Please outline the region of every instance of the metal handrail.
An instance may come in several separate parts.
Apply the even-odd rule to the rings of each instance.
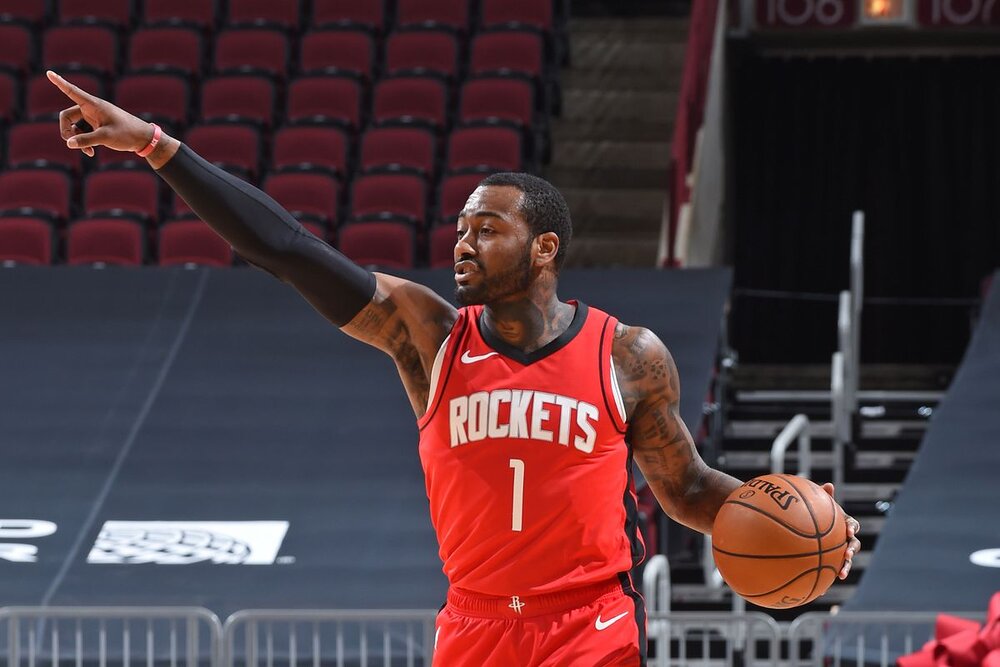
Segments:
[[[794,416],[786,425],[773,442],[770,454],[771,466],[771,472],[779,474],[784,473],[784,459],[786,451],[793,440],[797,440],[798,466],[798,475],[811,480],[811,435],[810,421],[806,415],[801,413]]]
[[[661,613],[670,613],[672,597],[669,560],[665,554],[656,554],[648,560],[643,571],[643,594],[647,603],[649,611]]]
[[[848,374],[851,380],[850,393],[851,400],[850,405],[852,413],[856,411],[858,406],[858,394],[860,383],[860,345],[861,317],[864,294],[864,277],[863,254],[865,218],[864,212],[859,210],[854,212],[852,220],[852,229],[850,259],[850,290],[852,302],[851,341],[851,365]]]
[[[845,385],[845,365],[843,353],[837,352],[832,355],[831,368],[831,413],[833,425],[833,480],[836,495],[839,496],[843,493],[844,467],[843,453],[845,444],[849,438],[850,422],[846,404]]]

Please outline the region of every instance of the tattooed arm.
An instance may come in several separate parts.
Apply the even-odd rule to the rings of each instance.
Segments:
[[[633,449],[634,457],[648,484],[664,511],[675,520],[703,533],[710,533],[715,516],[728,494],[742,482],[708,466],[699,455],[692,438],[679,413],[680,394],[678,373],[672,357],[663,343],[649,330],[639,327],[631,327],[618,323],[613,348],[613,357],[629,424],[627,438]]]

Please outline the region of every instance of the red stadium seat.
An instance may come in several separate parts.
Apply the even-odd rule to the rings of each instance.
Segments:
[[[373,122],[378,123],[414,123],[426,125],[439,130],[447,125],[448,117],[447,87],[439,80],[434,78],[405,76],[395,78],[383,79],[376,84],[373,94]]]
[[[87,216],[114,214],[112,215],[128,214],[146,221],[156,222],[159,218],[160,178],[148,170],[133,170],[114,169],[91,173],[85,180],[83,192],[83,210]]]
[[[447,31],[415,29],[394,31],[386,40],[385,63],[385,72],[390,75],[406,73],[420,74],[424,73],[444,76],[451,80],[457,79],[459,74],[459,46],[455,35]]]
[[[60,111],[67,108],[73,104],[63,93],[50,82],[45,74],[36,74],[27,81],[26,94],[25,116],[30,120],[49,120],[56,119]],[[87,92],[100,96],[104,96],[104,87],[99,78],[91,74],[80,72],[72,72],[66,74],[64,78]]]
[[[551,32],[553,25],[553,2],[546,0],[481,0],[481,21],[483,26],[489,28],[494,27],[525,26],[532,27],[544,32]]]
[[[52,263],[55,234],[51,222],[42,218],[23,216],[2,216],[0,220],[0,262],[10,262],[35,265],[47,265]]]
[[[522,171],[524,166],[521,133],[512,128],[496,126],[459,127],[452,131],[448,139],[446,169],[453,171],[471,169],[481,170],[485,168],[503,171]]]
[[[142,225],[134,221],[120,218],[96,218],[80,220],[72,223],[67,230],[66,243],[67,263],[71,265],[92,264],[96,263],[129,266],[137,266],[142,264],[145,258],[145,233]]]
[[[127,28],[135,22],[132,12],[132,0],[59,0],[57,4],[58,9],[56,18],[58,23],[66,24],[71,23],[100,23],[107,24],[117,29]]]
[[[20,100],[18,81],[13,75],[8,72],[0,71],[0,125],[11,122],[20,112],[21,105]]]
[[[428,235],[428,262],[430,268],[451,268],[455,265],[454,252],[457,236],[456,225],[443,223],[433,227]]]
[[[118,71],[118,42],[115,33],[108,27],[93,25],[87,26],[55,26],[48,29],[43,36],[42,63],[45,68],[59,71],[81,69],[92,71],[105,76],[111,75]]]
[[[256,124],[267,128],[273,123],[275,108],[275,86],[267,77],[234,75],[214,77],[206,81],[202,87],[201,118],[206,121],[221,120]]]
[[[290,53],[288,36],[284,31],[264,28],[231,28],[221,32],[215,39],[213,69],[217,73],[247,73],[262,74],[280,80],[284,79]]]
[[[338,221],[339,182],[326,173],[313,171],[297,170],[272,174],[265,181],[263,185],[264,191],[295,216],[303,215],[314,216],[328,227],[334,226]]]
[[[39,121],[22,123],[12,126],[8,133],[7,161],[9,166],[42,165],[56,165],[78,172],[81,167],[82,151],[69,149],[60,134],[58,122]]]
[[[462,86],[459,114],[459,122],[492,121],[497,120],[510,122],[522,127],[530,128],[534,123],[534,111],[535,107],[533,86],[525,80],[505,77],[485,77],[469,80]]]
[[[34,69],[34,37],[31,31],[26,26],[15,24],[0,24],[0,67],[7,69],[20,74],[24,74]]]
[[[422,225],[426,218],[426,184],[424,179],[416,175],[402,174],[373,174],[357,176],[352,183],[351,200],[351,216],[355,219],[375,220],[389,218],[404,218],[413,224]]]
[[[303,36],[300,49],[300,68],[302,72],[311,73],[325,72],[331,74],[344,74],[356,76],[367,81],[372,79],[375,50],[374,41],[369,32],[353,29],[327,29],[311,31]]]
[[[144,0],[144,21],[146,25],[166,24],[191,26],[206,32],[211,30],[217,23],[219,16],[219,6],[217,0]]]
[[[361,171],[384,170],[397,170],[412,171],[427,177],[433,176],[435,168],[436,139],[432,133],[422,128],[387,127],[370,129],[362,135],[359,164]]]
[[[259,132],[252,126],[240,124],[217,123],[215,124],[200,124],[191,127],[186,135],[185,141],[189,147],[208,161],[228,169],[235,168],[246,172],[253,179],[259,172],[262,158],[261,139]]]
[[[463,34],[468,33],[469,23],[469,0],[398,0],[396,22],[400,27],[415,26],[425,26],[444,27]]]
[[[166,223],[159,230],[158,239],[159,265],[163,266],[184,265],[189,264],[219,267],[227,267],[232,265],[234,254],[230,245],[204,222],[197,219],[183,219]]]
[[[481,33],[474,38],[471,45],[469,71],[472,76],[497,72],[523,74],[541,80],[545,77],[544,44],[541,37],[535,32],[503,30]]]
[[[314,27],[347,26],[364,28],[378,35],[382,33],[385,22],[386,10],[384,0],[314,0],[312,4],[312,18],[311,22]]]
[[[146,120],[167,126],[168,130],[176,131],[187,123],[190,106],[190,87],[187,78],[171,74],[137,74],[120,77],[117,81],[115,91],[115,103],[120,107]]]
[[[15,21],[27,23],[33,26],[38,26],[46,22],[49,17],[49,9],[50,3],[46,0],[5,0],[0,8],[0,18],[6,21]]]
[[[231,25],[255,25],[275,27],[287,32],[297,31],[301,21],[301,4],[299,0],[229,0],[227,22]]]
[[[304,121],[331,123],[357,129],[361,124],[361,88],[357,80],[349,77],[316,75],[299,77],[288,86],[287,119],[291,122]]]
[[[133,34],[130,42],[127,69],[134,72],[162,72],[175,73],[194,78],[199,78],[203,69],[204,51],[202,38],[198,31],[192,28],[174,26],[170,27],[157,27],[140,29]]]
[[[65,171],[52,169],[18,169],[0,172],[0,211],[22,210],[30,215],[42,215],[56,219],[66,220],[70,216],[72,185],[71,180]]]
[[[342,177],[347,174],[350,145],[350,138],[343,130],[334,127],[310,125],[285,126],[274,134],[271,166],[277,170],[289,167],[309,167],[326,169]]]
[[[415,235],[412,226],[405,222],[387,220],[378,222],[366,222],[347,225],[340,230],[338,245],[340,251],[353,261],[364,266],[375,266],[396,269],[414,268],[415,256]]]
[[[483,173],[448,175],[441,182],[438,203],[439,217],[448,224],[455,219],[463,209],[468,198],[487,174]]]

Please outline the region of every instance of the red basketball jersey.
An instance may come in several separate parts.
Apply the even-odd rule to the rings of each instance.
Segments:
[[[540,594],[601,582],[626,572],[642,560],[644,549],[638,530],[631,450],[625,441],[625,412],[614,376],[611,349],[617,319],[582,303],[576,303],[576,314],[569,328],[557,339],[528,355],[485,331],[480,324],[482,306],[464,307],[436,359],[426,414],[418,420],[420,438],[419,451],[425,475],[432,522],[437,533],[444,570],[452,586],[484,595],[506,596]]]

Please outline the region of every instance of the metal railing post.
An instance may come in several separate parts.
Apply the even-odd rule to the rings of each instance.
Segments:
[[[773,443],[770,454],[771,466],[771,472],[779,474],[784,473],[784,459],[786,451],[793,439],[797,440],[798,464],[798,475],[810,479],[811,475],[811,446],[810,421],[805,414],[796,414],[788,423],[779,434]]]

